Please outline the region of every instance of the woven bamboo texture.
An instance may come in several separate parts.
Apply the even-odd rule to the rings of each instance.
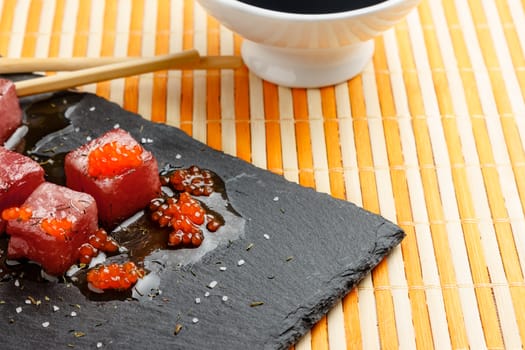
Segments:
[[[522,349],[525,339],[525,0],[423,0],[419,7],[395,27],[376,39],[376,53],[361,75],[345,83],[321,89],[287,89],[261,80],[244,68],[220,71],[165,71],[85,86],[82,90],[93,92],[153,121],[176,126],[214,148],[236,156],[306,186],[358,204],[399,224],[408,233],[404,242],[294,346],[296,350],[345,349]],[[0,0],[0,55],[11,57],[149,56],[194,48],[207,55],[239,55],[242,39],[220,25],[192,0]]]

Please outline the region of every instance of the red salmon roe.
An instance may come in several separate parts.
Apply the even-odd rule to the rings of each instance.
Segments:
[[[142,157],[143,149],[139,144],[132,147],[126,145],[122,145],[116,141],[112,141],[96,148],[91,151],[88,156],[88,175],[95,177],[108,177],[121,174],[127,170],[136,168],[142,165]]]
[[[21,207],[12,207],[4,209],[2,212],[1,218],[6,221],[11,220],[15,220],[28,221],[32,216],[32,210],[28,207],[23,206]]]
[[[94,257],[98,254],[98,249],[94,248],[90,243],[83,243],[79,248],[79,253],[80,255],[79,262],[83,264],[89,264],[93,258]]]
[[[89,237],[89,242],[94,248],[110,253],[116,252],[119,248],[118,243],[110,236],[107,233],[103,228],[99,228],[94,234]]]
[[[103,228],[98,228],[89,238],[88,242],[79,247],[80,263],[85,264],[89,264],[94,257],[97,256],[98,252],[101,251],[108,253],[113,253],[118,251],[119,247],[118,243],[110,236],[107,233]]]
[[[139,268],[132,262],[127,262],[122,264],[113,263],[106,266],[99,266],[88,271],[87,276],[87,281],[94,287],[103,290],[113,289],[114,290],[126,290],[133,286],[138,280],[140,278],[144,276],[144,270]]]
[[[206,169],[202,169],[194,165],[186,169],[179,169],[170,174],[168,178],[168,184],[175,190],[179,192],[188,192],[196,196],[208,196],[213,193],[215,184],[212,172]]]
[[[69,220],[65,218],[63,219],[49,218],[45,218],[41,221],[40,225],[43,231],[50,235],[64,240],[70,236],[72,229],[73,223]]]
[[[184,192],[180,194],[178,199],[171,197],[166,199],[162,198],[157,198],[152,200],[149,207],[152,213],[151,218],[158,223],[161,227],[172,226],[176,229],[180,229],[187,232],[196,232],[198,229],[198,225],[204,224],[205,211],[197,200],[193,198],[188,193]]]
[[[168,227],[172,228],[172,232],[170,232],[168,240],[168,245],[174,247],[180,247],[195,248],[200,246],[204,238],[203,232],[200,226],[205,225],[210,232],[214,232],[223,224],[213,214],[209,213],[201,206],[200,202],[195,199],[187,192],[181,192],[178,199],[173,197],[161,198],[156,198],[151,201],[149,206],[150,214],[150,218],[161,227]]]
[[[218,230],[223,223],[215,216],[212,214],[208,213],[207,215],[206,213],[206,223],[207,221],[206,227],[210,232],[214,232]]]
[[[175,247],[191,247],[195,248],[201,245],[204,238],[202,231],[194,232],[184,232],[180,230],[170,232],[168,239],[168,245]]]

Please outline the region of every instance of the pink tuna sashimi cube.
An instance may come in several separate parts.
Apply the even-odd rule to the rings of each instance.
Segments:
[[[90,235],[98,229],[98,223],[96,202],[90,195],[72,190],[65,187],[46,182],[38,187],[28,198],[23,205],[32,210],[32,216],[28,221],[16,220],[8,220],[6,232],[11,236],[8,247],[8,259],[20,259],[25,258],[39,263],[48,274],[56,276],[63,275],[80,257],[79,248],[82,244],[87,243]]]
[[[161,186],[157,161],[152,153],[146,150],[127,132],[121,129],[114,129],[85,145],[69,153],[65,160],[65,170],[67,186],[78,191],[88,193],[94,197],[97,203],[100,223],[107,229],[111,229],[140,210],[144,209],[154,197],[160,196]]]
[[[0,145],[3,145],[5,142],[22,123],[22,111],[20,107],[18,97],[16,94],[16,89],[14,83],[5,79],[0,79]]]
[[[0,213],[5,209],[12,206],[20,206],[37,187],[44,182],[44,169],[36,162],[28,157],[18,153],[10,151],[0,146]],[[2,223],[0,218],[0,233],[4,232]]]

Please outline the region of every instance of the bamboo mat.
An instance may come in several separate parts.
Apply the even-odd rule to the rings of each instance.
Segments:
[[[465,349],[521,349],[525,340],[525,101],[525,0],[426,0],[400,24],[377,39],[375,56],[362,74],[347,83],[321,89],[285,89],[260,80],[243,68],[232,71],[167,71],[87,86],[82,89],[94,92],[152,120],[176,126],[214,148],[239,157],[292,180],[356,203],[397,223],[408,233],[402,244],[310,331],[294,349]],[[195,48],[203,54],[238,55],[242,40],[220,25],[191,0],[0,0],[0,54],[10,57],[147,56]]]

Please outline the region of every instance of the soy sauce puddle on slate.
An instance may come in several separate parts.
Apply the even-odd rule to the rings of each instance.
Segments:
[[[57,283],[73,283],[89,299],[95,301],[120,300],[130,299],[147,300],[159,294],[159,286],[165,270],[176,270],[185,265],[196,263],[206,254],[220,245],[226,245],[244,235],[245,220],[234,210],[228,199],[222,179],[215,175],[216,185],[213,193],[209,196],[194,197],[208,210],[221,219],[224,224],[215,232],[210,232],[203,227],[204,239],[199,248],[173,249],[167,245],[169,231],[158,227],[144,214],[137,213],[135,220],[127,225],[118,227],[111,234],[124,249],[120,254],[107,257],[105,262],[122,262],[130,260],[148,272],[131,291],[107,291],[102,294],[89,289],[86,280],[87,269],[80,269],[69,277],[59,278]],[[76,105],[82,98],[82,94],[70,93],[58,93],[48,99],[35,102],[25,108],[25,123],[28,127],[29,131],[15,150],[36,159],[44,168],[47,181],[65,186],[64,163],[65,153],[56,153],[52,150],[39,149],[38,157],[31,152],[50,135],[59,136],[63,132],[73,132],[71,123],[67,116],[68,110]],[[5,234],[0,240],[0,281],[23,279],[46,283],[51,283],[42,276],[39,265],[28,262],[13,262],[6,260],[8,238]],[[162,171],[170,171],[176,168],[168,165]],[[48,151],[50,156],[41,156]]]

